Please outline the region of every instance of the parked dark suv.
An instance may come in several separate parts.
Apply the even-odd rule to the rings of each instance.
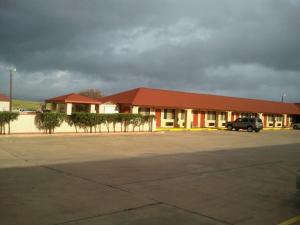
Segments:
[[[226,124],[226,128],[228,128],[230,130],[234,129],[238,131],[239,129],[243,129],[248,131],[249,132],[254,132],[252,131],[259,132],[263,127],[262,121],[260,118],[256,118],[247,117],[243,118],[240,118],[236,120],[233,122],[227,122]]]

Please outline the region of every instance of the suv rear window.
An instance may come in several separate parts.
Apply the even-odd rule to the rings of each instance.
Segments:
[[[249,122],[253,122],[251,123],[255,122],[255,119],[254,118],[250,118],[249,121]]]

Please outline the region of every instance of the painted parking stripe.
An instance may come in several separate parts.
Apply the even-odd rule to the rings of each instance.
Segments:
[[[297,222],[300,222],[300,215],[297,216],[292,218],[279,224],[280,225],[291,225]]]

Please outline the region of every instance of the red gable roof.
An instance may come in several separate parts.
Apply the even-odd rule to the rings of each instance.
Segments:
[[[9,97],[1,93],[0,94],[0,101],[3,101],[8,102],[9,101]]]
[[[101,98],[101,101],[109,101],[120,104],[125,104],[141,106],[170,108],[193,109],[207,110],[226,111],[246,112],[261,113],[295,114],[300,114],[300,109],[294,103],[285,103],[272,101],[252,99],[232,97],[221,96],[206,94],[202,94],[159,89],[145,88],[139,88],[108,96]]]
[[[101,101],[91,98],[80,95],[75,93],[70,93],[72,94],[69,94],[52,98],[45,100],[45,102],[50,102],[67,103],[73,103],[90,104],[101,104]]]

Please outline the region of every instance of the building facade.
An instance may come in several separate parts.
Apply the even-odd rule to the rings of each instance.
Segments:
[[[10,105],[9,97],[8,97],[5,95],[1,93],[0,94],[0,111],[9,111]]]
[[[204,94],[192,93],[176,91],[147,88],[139,88],[119,93],[99,99],[104,102],[108,101],[117,105],[121,113],[138,113],[155,115],[156,120],[155,124],[156,128],[224,128],[227,121],[233,121],[242,117],[258,117],[262,119],[265,128],[281,128],[290,127],[293,117],[300,115],[300,109],[296,104],[254,99],[239,98]]]

